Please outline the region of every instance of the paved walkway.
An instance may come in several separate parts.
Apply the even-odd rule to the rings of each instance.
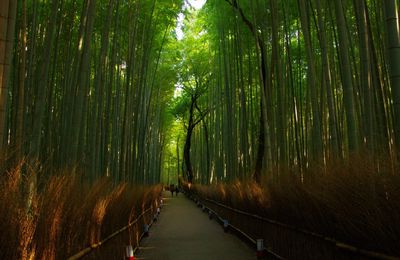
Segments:
[[[171,197],[170,193],[165,192],[163,195],[164,199],[164,206],[158,221],[151,227],[149,237],[143,239],[141,245],[135,259],[172,259],[193,260],[216,259],[220,260],[227,259],[256,259],[256,253],[245,243],[233,235],[224,232],[222,226],[218,224],[215,220],[210,221],[207,214],[202,212],[195,204],[180,193],[178,197]]]

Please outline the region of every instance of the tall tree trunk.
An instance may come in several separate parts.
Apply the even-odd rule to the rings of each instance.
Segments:
[[[236,34],[235,38],[237,57],[236,59],[237,75],[239,87],[239,129],[240,149],[238,149],[240,153],[239,155],[240,161],[239,178],[244,179],[247,173],[248,167],[250,163],[249,157],[248,122],[246,96],[246,83],[244,77],[244,66],[245,68],[244,60],[243,47],[241,43],[240,37],[241,33],[239,23],[236,19],[235,27]]]
[[[321,52],[322,59],[323,81],[323,85],[325,85],[327,102],[328,107],[329,119],[329,132],[330,146],[334,157],[340,157],[337,128],[337,118],[334,97],[332,89],[332,83],[331,66],[329,58],[326,32],[325,23],[323,16],[321,4],[321,0],[317,0],[316,3],[318,22]]]
[[[293,160],[298,167],[298,168],[301,173],[303,162],[302,158],[301,145],[301,140],[299,126],[299,121],[297,103],[296,94],[295,96],[294,75],[292,57],[292,53],[290,43],[291,42],[289,30],[287,22],[287,14],[286,9],[284,4],[283,6],[284,23],[285,33],[285,43],[287,55],[287,61],[286,61],[288,72],[288,80],[290,87],[291,99],[292,107],[294,111],[292,118],[292,122],[293,134],[292,134],[294,141],[294,149],[297,156],[293,156]]]
[[[198,84],[195,93],[190,93],[191,97],[191,102],[189,112],[189,118],[187,127],[186,134],[184,149],[183,162],[186,167],[185,172],[188,182],[192,183],[194,179],[194,173],[190,155],[191,145],[191,141],[194,129],[201,122],[205,123],[203,120],[208,113],[202,113],[197,104],[197,100],[203,94],[199,92]],[[197,117],[195,114],[195,108],[199,112]]]
[[[313,160],[323,159],[319,157],[321,157],[323,151],[323,147],[321,129],[321,118],[319,108],[319,100],[318,96],[316,74],[315,63],[315,59],[312,46],[310,29],[309,28],[310,24],[308,18],[308,5],[306,4],[306,0],[299,0],[300,13],[301,25],[303,33],[307,58],[308,72],[307,71],[308,87],[310,88],[311,96],[312,122],[311,147],[312,147],[311,155]]]
[[[350,60],[350,55],[349,51],[350,47],[346,25],[345,15],[344,14],[342,0],[334,0],[336,16],[338,32],[339,40],[340,68],[342,77],[343,93],[343,97],[346,116],[347,130],[348,144],[349,152],[358,152],[359,134],[358,136],[357,118],[355,112],[354,97],[354,93],[352,79],[352,72]]]
[[[185,172],[187,179],[189,183],[192,183],[194,178],[193,174],[193,170],[190,157],[191,141],[192,135],[194,128],[194,106],[195,101],[194,97],[192,97],[191,102],[191,104],[189,112],[189,121],[188,123],[186,135],[184,149],[184,156],[183,154],[184,163],[186,167]]]
[[[116,74],[116,55],[118,27],[119,11],[120,1],[116,0],[115,14],[113,28],[114,26],[114,33],[112,41],[110,63],[109,61],[108,68],[109,74],[107,87],[106,88],[106,94],[105,117],[105,132],[104,137],[105,143],[104,168],[108,175],[113,177],[114,181],[116,181],[115,171],[113,171],[113,167],[111,167],[112,154],[117,148],[113,141],[115,137],[110,134],[116,134],[114,131],[114,127],[118,124],[117,121],[118,115],[112,108],[113,87],[115,86],[115,78],[120,76]]]
[[[178,136],[176,142],[176,148],[177,164],[177,173],[179,181],[180,179],[179,177],[181,176],[180,171],[180,157],[179,142],[180,136]]]
[[[95,8],[96,0],[88,0],[88,8],[86,20],[85,33],[83,39],[79,39],[83,45],[78,47],[82,48],[82,54],[81,61],[78,74],[78,79],[76,87],[76,99],[74,107],[74,116],[72,121],[71,130],[71,135],[72,139],[69,157],[70,162],[75,163],[82,159],[81,154],[79,154],[80,149],[78,148],[83,146],[83,132],[82,132],[86,123],[83,119],[84,119],[84,113],[87,96],[88,87],[89,81],[89,76],[91,36],[92,35],[94,20]]]
[[[42,61],[41,65],[39,69],[39,77],[36,83],[37,87],[37,94],[34,107],[33,118],[33,127],[31,140],[30,147],[29,151],[31,159],[35,160],[39,158],[40,152],[42,134],[43,121],[45,114],[45,107],[48,83],[50,62],[52,56],[46,53],[53,48],[56,25],[58,5],[59,0],[52,0],[52,6],[47,28],[48,28],[45,37],[44,44],[42,52],[44,57]]]
[[[372,103],[372,99],[371,95],[373,94],[371,68],[372,68],[371,63],[369,45],[370,47],[367,25],[368,27],[366,14],[367,12],[365,0],[355,0],[355,6],[358,30],[359,45],[360,59],[360,75],[361,89],[363,96],[363,122],[363,126],[365,138],[366,146],[370,151],[374,151],[375,145],[373,131],[372,109],[373,109]]]
[[[270,85],[272,86],[274,81],[275,81],[277,101],[276,122],[276,129],[277,133],[276,135],[278,140],[277,145],[278,143],[279,156],[277,161],[280,165],[279,166],[285,165],[287,160],[286,141],[286,115],[284,107],[284,94],[283,73],[281,72],[280,51],[278,31],[279,25],[279,21],[278,12],[276,4],[276,0],[270,0],[271,15],[272,33],[272,49],[270,81]]]
[[[238,4],[236,0],[226,0],[240,15],[242,19],[245,24],[249,29],[256,41],[256,46],[260,56],[260,71],[261,97],[260,102],[259,137],[258,144],[257,153],[254,171],[253,178],[256,182],[261,182],[261,177],[264,160],[266,156],[267,162],[271,161],[270,147],[269,136],[269,127],[267,107],[267,93],[270,88],[268,80],[267,70],[267,60],[266,55],[267,55],[264,43],[261,37],[258,33],[254,25],[245,15],[243,11]]]
[[[24,136],[23,128],[24,124],[24,111],[25,105],[24,101],[25,97],[25,87],[26,65],[26,51],[27,41],[26,8],[26,0],[22,0],[22,11],[20,39],[20,58],[19,73],[18,92],[17,119],[16,134],[17,158],[18,160],[22,158],[24,154],[23,148]]]
[[[103,175],[103,165],[100,158],[103,158],[102,149],[102,138],[104,134],[104,122],[103,118],[104,100],[104,82],[106,81],[105,77],[106,63],[106,59],[108,50],[109,42],[109,34],[110,28],[109,24],[111,23],[112,13],[114,9],[114,0],[109,0],[107,12],[107,16],[102,31],[101,45],[100,49],[99,58],[99,63],[96,69],[96,75],[94,81],[94,93],[95,98],[94,111],[93,119],[96,119],[92,125],[91,134],[91,143],[90,147],[92,155],[91,160],[91,172],[92,176],[99,176]]]
[[[393,101],[393,116],[396,150],[398,160],[400,157],[400,40],[398,18],[398,9],[399,5],[397,0],[385,0],[384,2],[386,21],[387,45],[387,49],[389,61],[390,71],[390,77],[391,89]]]
[[[382,155],[386,154],[390,153],[391,146],[389,142],[389,129],[390,129],[388,120],[387,111],[385,104],[387,99],[385,98],[384,81],[382,78],[382,72],[380,69],[381,65],[380,65],[378,60],[377,51],[373,39],[373,34],[370,17],[368,12],[366,12],[367,23],[369,42],[370,45],[369,48],[371,52],[371,63],[373,87],[373,91],[374,95],[372,99],[376,107],[375,122],[376,129],[374,129],[376,141],[376,147],[377,151],[383,151]]]
[[[17,1],[11,0],[2,0],[0,4],[0,150],[6,146],[8,142],[7,140],[6,119],[6,112],[8,91],[9,77],[10,68],[13,54],[14,35],[15,21],[17,6]]]

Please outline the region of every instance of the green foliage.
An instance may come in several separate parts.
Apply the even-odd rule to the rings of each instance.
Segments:
[[[190,97],[187,93],[188,92],[183,92],[182,95],[178,96],[179,97],[174,98],[170,104],[170,113],[177,119],[183,119],[187,113],[191,102]]]

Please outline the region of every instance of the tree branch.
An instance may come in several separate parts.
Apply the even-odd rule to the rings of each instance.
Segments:
[[[208,109],[204,114],[199,117],[201,118],[199,118],[195,121],[193,125],[194,127],[202,121],[209,112]]]
[[[238,4],[236,0],[232,0],[234,1],[232,2],[229,0],[225,0],[227,3],[231,5],[234,9],[238,11],[242,19],[247,26],[253,34],[254,36],[258,38],[257,33],[255,29],[253,24],[252,23],[245,15],[242,8],[238,6]]]
[[[204,113],[200,110],[200,109],[196,101],[194,104],[197,111],[199,112],[200,116],[196,121],[195,119],[194,126],[195,126],[201,122],[210,111],[208,108]]]

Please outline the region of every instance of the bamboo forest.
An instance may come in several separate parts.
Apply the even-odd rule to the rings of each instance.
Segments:
[[[400,0],[0,0],[0,259],[145,259],[350,259],[400,259]],[[225,232],[211,229],[221,223]],[[217,242],[225,249],[217,250]]]

